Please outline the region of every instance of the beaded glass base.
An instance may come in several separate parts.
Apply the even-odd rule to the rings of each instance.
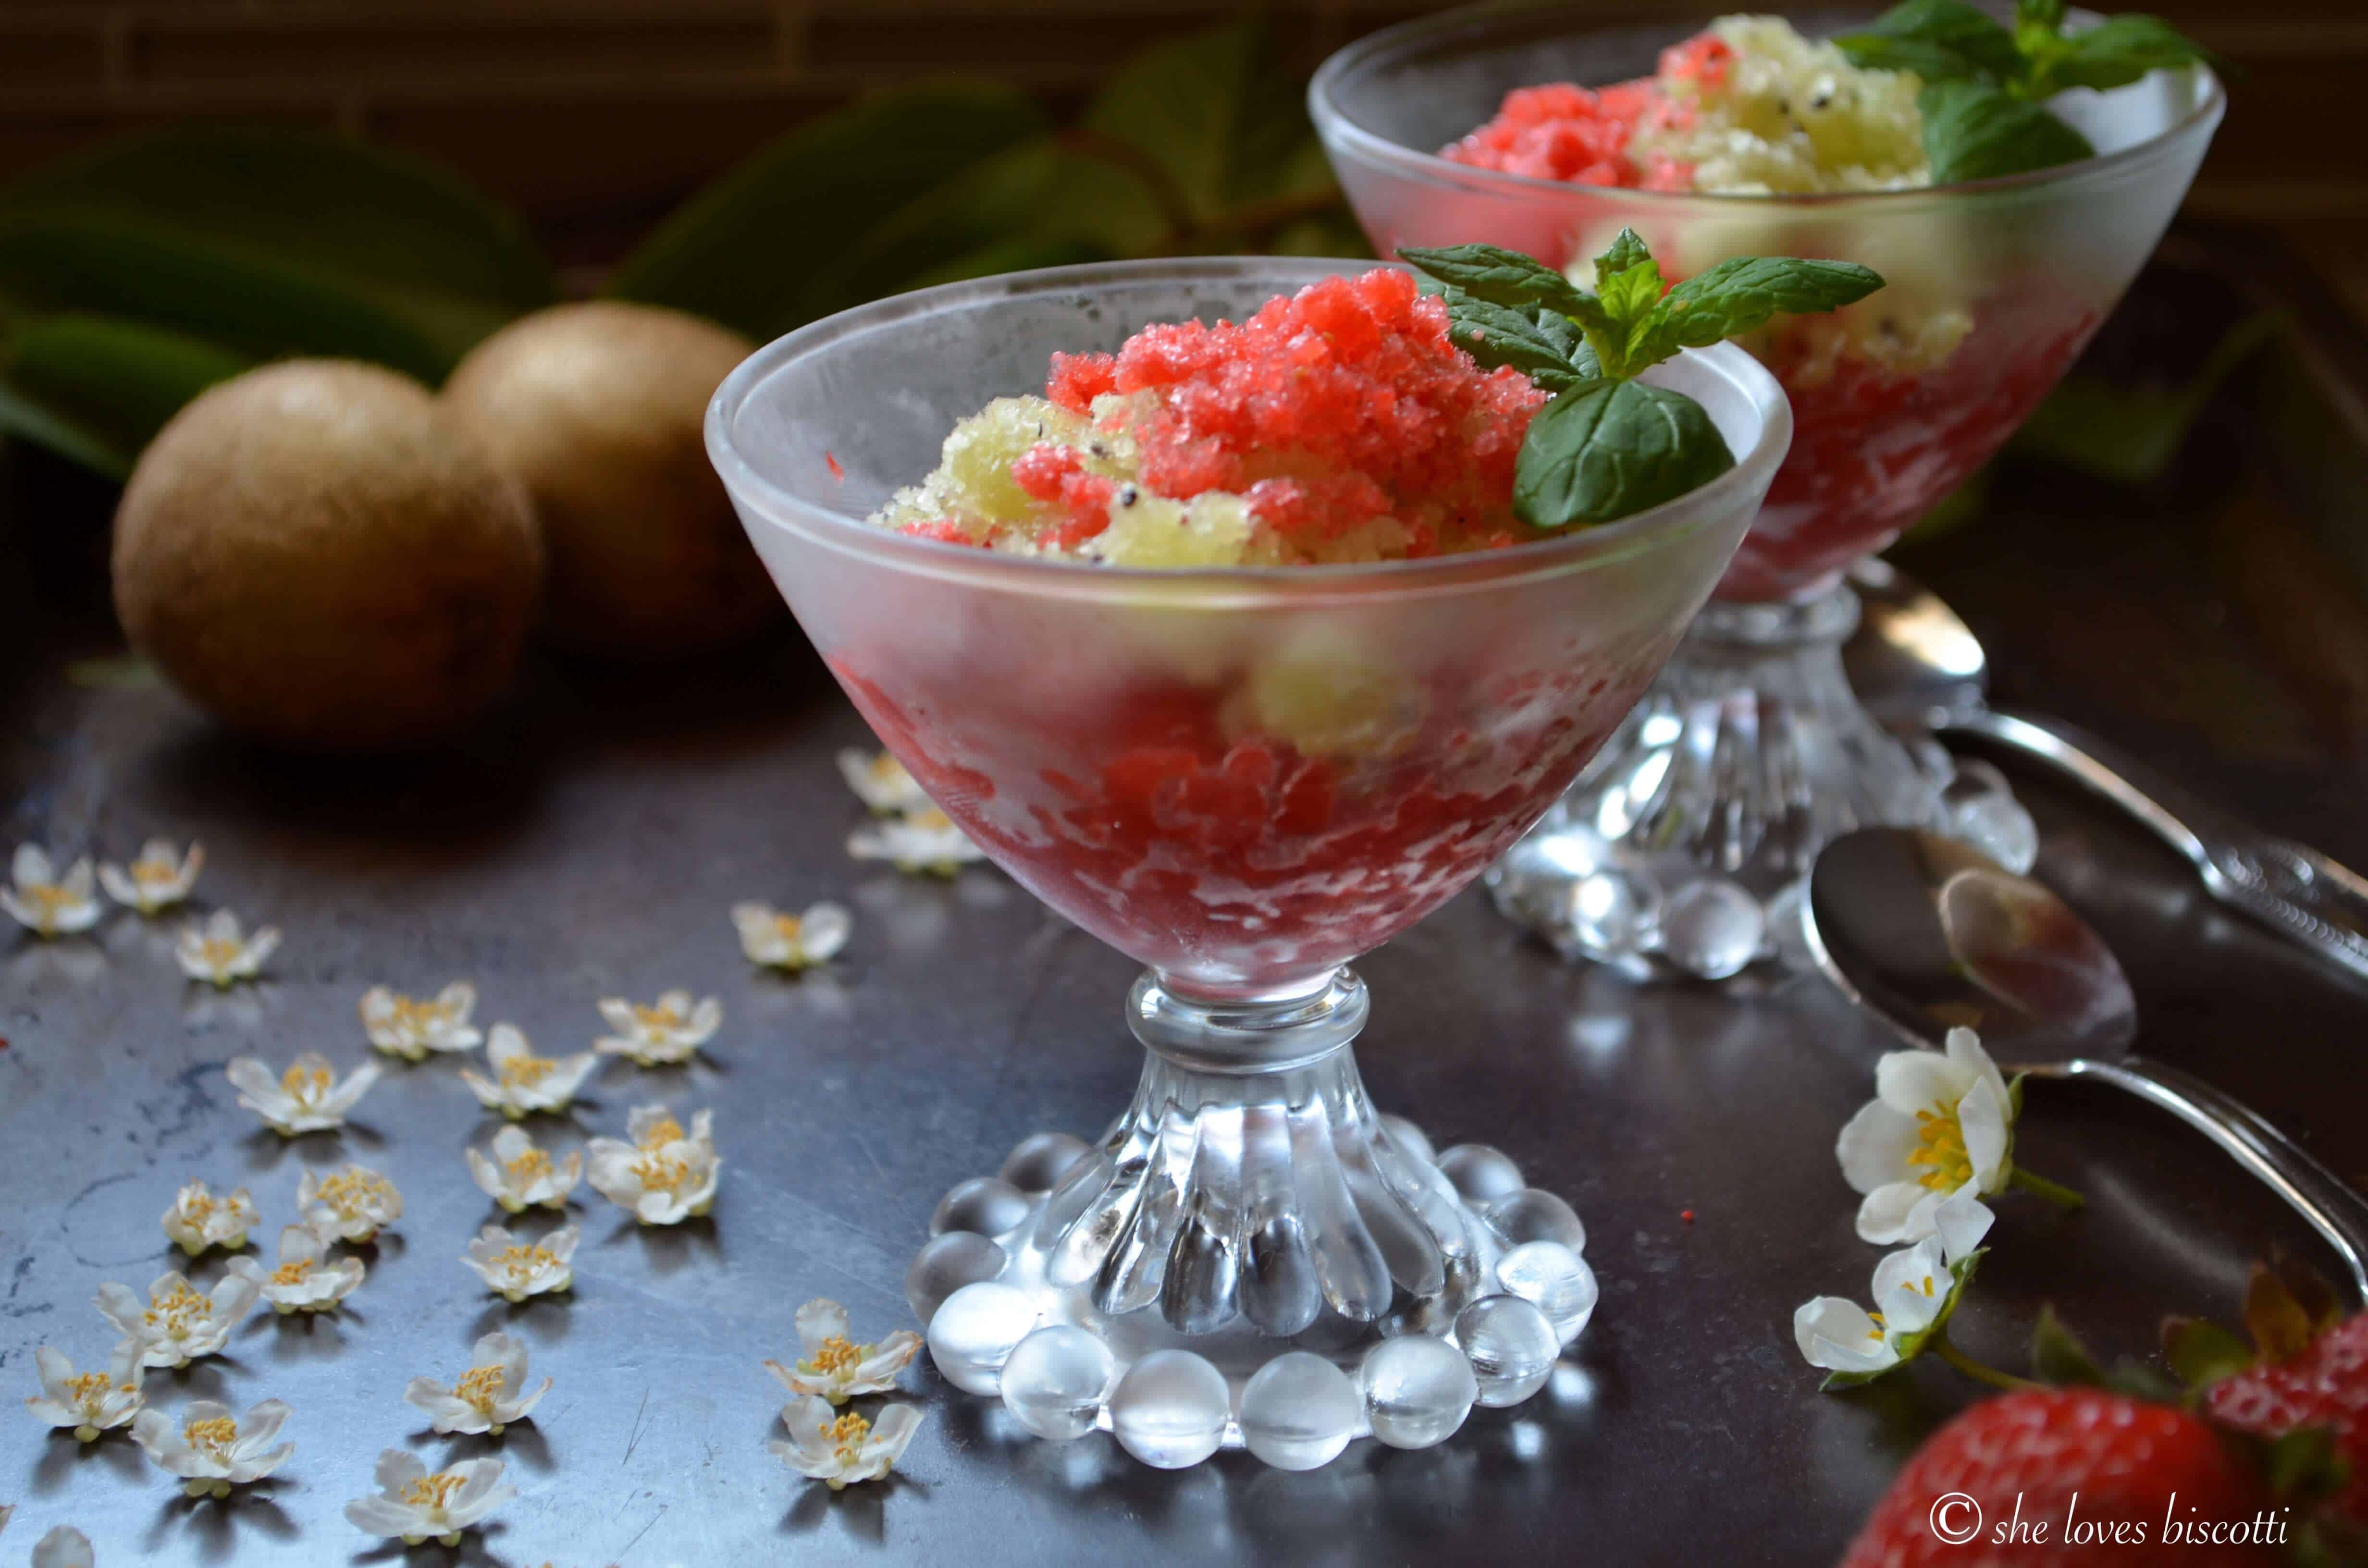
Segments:
[[[1817,850],[1832,837],[1863,825],[1921,825],[1967,839],[2011,869],[2027,869],[2036,850],[2035,828],[1997,770],[1976,763],[1958,768],[1936,744],[1902,742],[1870,717],[1847,683],[1839,652],[1860,615],[1856,596],[1842,586],[1802,604],[1709,604],[1654,685],[1565,796],[1486,876],[1497,908],[1568,955],[1618,965],[1640,975],[1683,975],[1713,981],[1808,967],[1798,936],[1801,888]]]
[[[962,1182],[940,1204],[905,1284],[939,1371],[969,1392],[1000,1396],[1023,1427],[1056,1441],[1106,1429],[1135,1457],[1163,1469],[1191,1465],[1221,1448],[1246,1448],[1281,1469],[1325,1464],[1356,1437],[1421,1448],[1452,1435],[1474,1403],[1514,1404],[1543,1386],[1561,1348],[1585,1329],[1598,1298],[1578,1217],[1553,1195],[1529,1188],[1508,1156],[1480,1144],[1436,1153],[1414,1125],[1373,1111],[1349,1048],[1368,1012],[1364,985],[1343,969],[1313,994],[1279,1002],[1204,1006],[1172,995],[1147,974],[1130,994],[1129,1024],[1148,1052],[1134,1100],[1098,1146],[1062,1133],[1037,1133],[1016,1147],[996,1176]]]

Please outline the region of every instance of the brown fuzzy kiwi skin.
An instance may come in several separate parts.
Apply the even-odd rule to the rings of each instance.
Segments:
[[[749,543],[706,453],[702,430],[706,406],[723,378],[754,349],[745,338],[685,312],[620,301],[591,301],[553,306],[515,321],[476,347],[447,381],[442,399],[528,487],[550,556],[542,634],[566,652],[618,662],[656,662],[700,653],[742,640],[782,613],[782,602]]]
[[[268,365],[211,388],[178,413],[144,451],[119,505],[111,559],[116,609],[131,642],[189,699],[230,728],[292,748],[341,754],[393,751],[440,740],[463,727],[512,683],[535,612],[544,555],[526,493],[419,383],[381,368],[345,361],[295,360]]]

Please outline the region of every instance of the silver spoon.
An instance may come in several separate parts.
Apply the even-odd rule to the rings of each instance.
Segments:
[[[2137,1021],[2135,1000],[2120,964],[2100,937],[2052,892],[1954,841],[1913,829],[1870,827],[1828,841],[1819,853],[1803,904],[1806,943],[1818,967],[1850,998],[1917,1046],[1936,1046],[1952,1026],[1974,1027],[2004,1070],[2046,1079],[2093,1078],[2136,1096],[2194,1126],[2293,1207],[2340,1256],[2362,1301],[2368,1301],[2368,1201],[2287,1137],[2231,1096],[2188,1074],[2131,1054]]]
[[[1992,710],[1983,702],[1987,662],[1976,637],[1941,598],[1886,562],[1872,558],[1852,569],[1851,581],[1862,602],[1861,628],[1845,649],[1845,663],[1862,702],[1886,725],[1977,735],[2064,775],[2118,808],[2193,866],[2209,895],[2356,976],[2368,978],[2368,880],[2315,849],[2251,828],[2203,802],[2134,758],[2059,721]]]

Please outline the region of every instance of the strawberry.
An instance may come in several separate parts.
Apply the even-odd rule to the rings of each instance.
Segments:
[[[2262,1548],[2164,1542],[2165,1517],[2237,1522],[2273,1512],[2258,1475],[2209,1425],[2187,1411],[2092,1386],[2013,1392],[1970,1407],[1936,1431],[1909,1460],[1866,1522],[1843,1560],[1842,1568],[2002,1568],[2028,1564],[2093,1564],[2123,1568],[2177,1563],[2195,1568],[2270,1561]],[[1936,1507],[1952,1494],[1970,1498],[1980,1512],[1957,1502]]]
[[[2272,1439],[2314,1427],[2326,1433],[2347,1473],[2342,1484],[2321,1503],[2324,1515],[2368,1529],[2368,1312],[2344,1320],[2334,1314],[2328,1297],[2300,1280],[2258,1267],[2248,1287],[2243,1316],[2257,1347],[2249,1352],[2232,1335],[2209,1324],[2176,1321],[2167,1327],[2166,1343],[2172,1365],[2204,1385],[2202,1407],[2212,1420],[2226,1428]]]

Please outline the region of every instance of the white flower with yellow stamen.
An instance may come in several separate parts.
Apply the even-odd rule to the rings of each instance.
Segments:
[[[347,1502],[343,1512],[351,1523],[369,1535],[395,1539],[414,1547],[432,1539],[448,1548],[459,1546],[462,1532],[483,1521],[495,1507],[518,1495],[515,1486],[501,1483],[504,1462],[488,1457],[462,1461],[432,1475],[418,1457],[405,1449],[383,1449],[373,1475],[379,1494]]]
[[[795,1396],[819,1396],[834,1405],[845,1403],[850,1397],[888,1392],[895,1387],[897,1377],[913,1360],[923,1342],[919,1335],[910,1330],[896,1330],[876,1344],[851,1342],[848,1336],[849,1320],[846,1308],[832,1300],[819,1299],[804,1303],[795,1315],[794,1324],[801,1340],[803,1358],[790,1368],[769,1358],[762,1364]]]
[[[76,1374],[73,1362],[62,1352],[47,1345],[38,1349],[35,1359],[43,1393],[24,1401],[32,1416],[53,1428],[71,1428],[79,1442],[91,1443],[107,1431],[129,1425],[145,1405],[141,1383],[141,1346],[129,1338],[116,1346],[106,1370]]]
[[[1934,1233],[1913,1246],[1887,1254],[1875,1267],[1873,1283],[1873,1312],[1839,1296],[1816,1298],[1797,1309],[1794,1321],[1795,1342],[1806,1360],[1830,1373],[1827,1386],[1848,1386],[1871,1380],[1914,1358],[1944,1327],[1973,1269],[1980,1244],[1995,1216],[1972,1196],[1958,1196],[1937,1206]]]
[[[583,1155],[573,1150],[556,1162],[517,1125],[505,1125],[494,1135],[491,1158],[472,1148],[463,1151],[476,1184],[506,1211],[517,1214],[531,1205],[562,1210],[582,1176]]]
[[[86,932],[97,925],[103,911],[94,892],[92,865],[87,858],[76,858],[62,877],[57,874],[51,858],[41,846],[29,843],[18,845],[12,862],[12,885],[0,888],[0,908],[38,935],[46,937]]]
[[[486,1225],[469,1244],[463,1261],[482,1278],[489,1290],[514,1303],[546,1292],[565,1291],[572,1288],[572,1256],[580,1238],[579,1227],[572,1224],[555,1230],[538,1243],[524,1242],[501,1226]]]
[[[329,1061],[316,1052],[305,1052],[275,1079],[268,1066],[257,1057],[236,1057],[227,1064],[226,1076],[240,1092],[239,1105],[260,1115],[268,1125],[286,1137],[342,1127],[347,1114],[381,1075],[381,1066],[366,1062],[339,1081]]]
[[[268,1271],[250,1257],[233,1258],[229,1266],[231,1273],[254,1284],[261,1296],[280,1314],[331,1311],[364,1280],[367,1270],[361,1260],[350,1256],[331,1260],[326,1256],[326,1242],[307,1224],[285,1226],[280,1235],[276,1266]]]
[[[546,1058],[534,1055],[527,1037],[514,1026],[506,1023],[494,1026],[486,1044],[487,1062],[496,1075],[490,1079],[470,1068],[462,1068],[461,1076],[484,1106],[513,1120],[532,1113],[555,1113],[565,1109],[597,1064],[598,1057],[589,1051],[564,1057]]]
[[[381,1051],[416,1063],[433,1052],[458,1052],[473,1049],[482,1042],[483,1034],[469,1023],[476,997],[473,986],[462,981],[447,985],[432,1001],[416,1000],[378,984],[366,991],[359,1004],[359,1016],[371,1046]]]
[[[629,1119],[630,1142],[607,1137],[592,1139],[587,1145],[588,1178],[595,1188],[619,1205],[632,1210],[643,1224],[671,1224],[710,1212],[720,1176],[721,1161],[712,1145],[711,1111],[699,1111],[688,1134],[664,1106],[636,1108]]]
[[[241,1422],[226,1406],[212,1401],[194,1401],[184,1408],[179,1427],[160,1411],[143,1410],[133,1424],[133,1438],[163,1470],[184,1478],[184,1492],[190,1496],[227,1497],[233,1486],[246,1484],[271,1473],[293,1453],[293,1443],[268,1448],[292,1410],[285,1402],[274,1399],[256,1403]]]
[[[215,910],[201,926],[194,920],[183,927],[175,949],[176,960],[187,977],[224,988],[258,976],[267,959],[278,947],[281,937],[276,927],[261,926],[250,936],[244,935],[237,915],[225,908]]]
[[[401,1217],[404,1209],[400,1192],[387,1177],[353,1163],[328,1176],[317,1178],[308,1168],[300,1178],[297,1200],[303,1221],[324,1242],[340,1241],[358,1245],[372,1243],[379,1232]]]
[[[885,1476],[908,1445],[921,1420],[917,1408],[899,1403],[887,1405],[879,1414],[876,1425],[852,1411],[837,1415],[828,1402],[817,1395],[787,1403],[781,1413],[790,1440],[773,1439],[767,1446],[785,1465],[803,1475],[824,1482],[832,1491]]]
[[[146,1304],[126,1286],[112,1282],[101,1284],[94,1304],[138,1351],[142,1368],[177,1368],[222,1350],[232,1331],[255,1305],[258,1293],[254,1282],[233,1275],[220,1281],[211,1293],[199,1293],[179,1272],[167,1272],[152,1284]]]
[[[247,1188],[241,1187],[223,1196],[214,1196],[207,1183],[199,1179],[177,1189],[172,1205],[161,1217],[162,1227],[170,1241],[193,1257],[215,1246],[233,1251],[245,1246],[247,1233],[260,1221]]]
[[[825,961],[842,949],[851,932],[852,916],[843,905],[821,901],[796,915],[780,912],[763,903],[746,902],[734,905],[730,913],[746,956],[756,964],[796,971]]]
[[[985,853],[935,804],[907,810],[896,818],[858,827],[846,841],[848,856],[859,860],[887,860],[901,871],[953,878],[963,865],[982,860]]]
[[[643,1067],[679,1064],[689,1060],[702,1044],[713,1036],[723,1019],[721,1001],[712,996],[694,1003],[689,991],[677,989],[665,992],[651,1007],[618,999],[602,999],[597,1006],[617,1035],[596,1040],[595,1048],[598,1053],[626,1056]]]
[[[89,1540],[78,1530],[61,1524],[45,1534],[34,1548],[29,1562],[29,1568],[95,1568],[95,1558]],[[0,1507],[0,1526],[5,1526],[10,1509]]]
[[[837,766],[848,787],[873,813],[890,815],[930,806],[933,802],[903,764],[885,750],[871,755],[856,748],[844,748],[836,755]]]
[[[435,1433],[500,1436],[509,1425],[526,1419],[553,1383],[548,1376],[531,1392],[524,1388],[529,1356],[524,1341],[496,1332],[482,1337],[472,1349],[472,1367],[450,1388],[427,1377],[414,1378],[405,1390],[404,1401],[428,1415]]]
[[[1947,1034],[1945,1054],[1914,1050],[1883,1055],[1876,1066],[1877,1098],[1862,1108],[1841,1131],[1836,1150],[1846,1181],[1864,1197],[1856,1221],[1860,1238],[1877,1244],[1921,1241],[1933,1234],[1937,1208],[1955,1195],[1987,1196],[2003,1189],[2012,1173],[2010,1154],[2015,1096],[1972,1029],[1959,1028]]]
[[[193,842],[184,856],[170,841],[157,836],[148,840],[128,869],[103,862],[97,867],[97,879],[109,897],[120,904],[152,915],[188,899],[205,860],[202,845]]]

